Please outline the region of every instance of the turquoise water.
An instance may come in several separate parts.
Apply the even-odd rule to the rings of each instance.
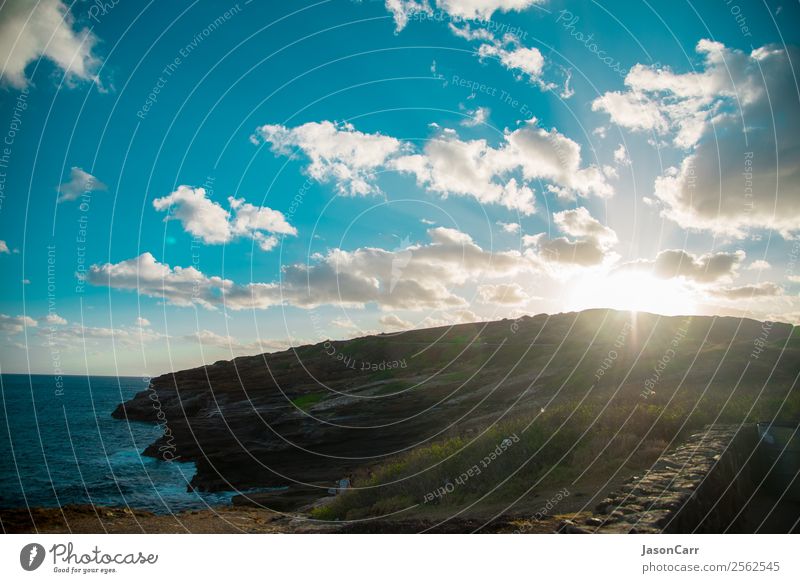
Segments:
[[[163,513],[230,503],[231,493],[207,494],[187,491],[187,486],[195,470],[194,464],[165,461],[139,455],[160,434],[158,427],[150,424],[113,419],[111,413],[117,405],[148,386],[141,377],[63,377],[63,389],[59,395],[54,377],[41,375],[0,375],[0,507],[55,506],[77,503],[132,507]]]

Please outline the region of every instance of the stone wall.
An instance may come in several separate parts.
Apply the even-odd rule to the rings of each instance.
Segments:
[[[755,425],[734,426],[710,426],[692,435],[682,444],[663,455],[644,475],[632,478],[623,488],[609,496],[598,505],[595,532],[636,533],[680,532],[689,533],[746,532],[748,528],[742,517],[735,518],[754,490],[748,460],[759,442]]]

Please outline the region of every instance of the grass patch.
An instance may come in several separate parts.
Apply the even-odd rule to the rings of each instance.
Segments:
[[[292,403],[299,408],[303,410],[306,410],[322,400],[326,395],[326,393],[312,393],[299,396],[293,399],[292,398]]]
[[[327,506],[315,509],[311,516],[326,520],[350,520],[382,516],[417,505],[421,508],[429,506],[460,507],[488,495],[492,501],[516,499],[534,486],[534,491],[558,485],[578,477],[587,468],[592,476],[604,479],[619,471],[637,472],[653,463],[670,444],[676,445],[689,433],[709,423],[737,423],[770,418],[779,411],[778,418],[793,418],[800,410],[800,399],[795,392],[782,406],[782,396],[758,397],[752,393],[732,394],[730,399],[716,391],[698,400],[697,390],[685,389],[677,392],[667,405],[665,396],[647,401],[632,395],[620,395],[609,404],[602,399],[564,402],[551,408],[493,426],[477,439],[453,436],[413,450],[354,475],[354,489],[338,496]],[[447,493],[434,497],[430,495],[448,484]],[[493,457],[502,443],[513,436],[514,440]],[[463,475],[476,468],[465,480]]]

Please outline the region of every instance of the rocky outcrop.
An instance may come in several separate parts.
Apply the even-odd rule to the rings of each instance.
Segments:
[[[664,455],[642,476],[633,477],[625,487],[599,504],[597,510],[603,517],[597,530],[601,532],[627,533],[690,532],[711,533],[749,531],[749,526],[739,514],[754,491],[754,481],[751,475],[751,463],[758,441],[755,424],[740,426],[711,426],[690,436],[685,442]]]
[[[530,317],[320,343],[271,354],[238,358],[154,378],[149,388],[115,409],[116,418],[159,423],[165,434],[146,449],[146,455],[195,462],[197,471],[190,486],[207,491],[294,486],[319,489],[322,496],[336,480],[404,451],[456,433],[468,435],[510,415],[531,416],[552,399],[571,399],[584,394],[590,386],[596,399],[613,393],[619,398],[642,399],[643,382],[652,372],[653,360],[662,356],[679,329],[683,338],[676,359],[702,351],[704,355],[692,369],[685,386],[703,386],[721,372],[736,378],[747,358],[731,358],[732,354],[749,354],[762,331],[760,322],[727,318],[669,318],[604,310]],[[760,384],[782,353],[768,350],[748,369],[741,386]],[[658,390],[680,380],[687,369],[678,364],[660,373]],[[769,339],[778,346],[792,332],[789,325],[774,325]],[[772,377],[777,383],[795,373],[791,367],[779,367]],[[643,510],[628,501],[615,510],[618,514]],[[647,339],[646,355],[642,356],[642,339]]]

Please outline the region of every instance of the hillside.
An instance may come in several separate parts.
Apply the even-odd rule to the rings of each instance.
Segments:
[[[146,454],[197,462],[192,486],[202,490],[248,489],[302,484],[319,490],[320,496],[341,477],[354,474],[356,485],[369,488],[352,494],[349,504],[320,517],[375,514],[421,501],[430,490],[480,459],[511,435],[518,437],[492,467],[451,499],[458,504],[480,496],[502,481],[509,490],[502,497],[524,494],[526,485],[546,474],[550,480],[581,474],[601,478],[645,468],[668,444],[691,429],[709,423],[779,418],[800,419],[800,405],[794,385],[800,368],[800,339],[791,325],[718,317],[671,317],[604,310],[588,311],[411,331],[299,347],[281,352],[240,358],[154,378],[151,388],[116,408],[114,417],[162,423],[167,434],[148,448]],[[389,497],[396,501],[383,507],[374,504]]]

